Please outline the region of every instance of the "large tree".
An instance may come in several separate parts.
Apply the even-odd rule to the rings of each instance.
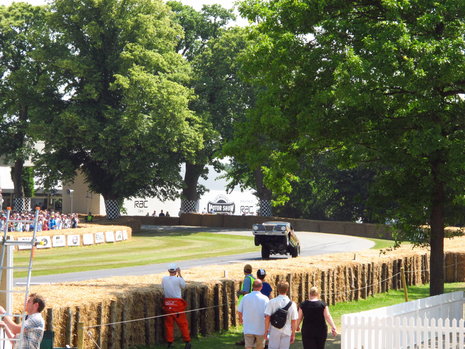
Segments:
[[[1,156],[12,164],[11,175],[14,186],[14,206],[16,210],[28,209],[31,195],[30,185],[24,185],[26,178],[31,171],[24,168],[25,163],[34,153],[34,143],[38,140],[34,135],[34,121],[50,110],[57,101],[56,86],[51,75],[45,69],[43,49],[50,44],[50,33],[46,20],[48,9],[43,6],[34,6],[24,3],[14,3],[10,6],[0,6],[0,142]]]
[[[61,89],[64,93],[65,108],[61,113],[48,115],[44,120],[44,129],[51,133],[45,141],[45,149],[42,158],[49,185],[54,180],[72,180],[78,170],[82,172],[92,191],[102,194],[105,200],[108,218],[116,218],[119,214],[118,203],[125,198],[149,195],[164,198],[172,198],[177,195],[181,181],[179,174],[180,162],[194,152],[203,141],[196,131],[197,120],[187,107],[193,91],[186,87],[190,73],[188,63],[175,49],[183,30],[172,19],[172,11],[160,0],[85,0],[78,2],[70,0],[58,0],[53,3],[50,24],[55,33],[54,37],[66,48],[63,52],[55,52],[54,72],[62,78]]]
[[[252,19],[258,19],[257,32],[259,44],[249,52],[251,69],[257,78],[269,87],[263,97],[267,104],[268,117],[262,121],[265,125],[282,123],[282,132],[292,137],[276,146],[276,151],[271,155],[275,160],[268,172],[270,181],[280,183],[283,173],[293,173],[292,166],[303,154],[331,150],[343,155],[340,165],[351,167],[363,164],[375,172],[374,182],[370,189],[378,204],[387,206],[387,216],[395,220],[399,229],[398,239],[409,239],[430,244],[431,295],[443,293],[444,227],[464,215],[465,179],[464,157],[465,153],[465,100],[465,8],[460,1],[437,2],[426,0],[355,1],[351,0],[258,1],[252,0],[243,2],[241,11]]]
[[[183,27],[185,34],[178,44],[177,48],[180,53],[187,58],[193,67],[193,75],[192,86],[197,98],[190,103],[190,107],[202,121],[201,131],[204,139],[203,148],[196,153],[195,157],[186,160],[184,183],[182,194],[181,211],[186,212],[198,212],[198,201],[201,195],[205,192],[206,188],[199,184],[199,179],[206,176],[208,172],[207,165],[213,165],[217,170],[221,167],[217,157],[217,152],[224,139],[225,124],[230,126],[233,118],[232,113],[241,102],[236,98],[232,98],[233,90],[237,88],[233,80],[226,77],[233,75],[231,65],[241,42],[226,29],[227,24],[235,18],[232,10],[226,9],[219,5],[204,5],[200,11],[194,9],[177,1],[167,2],[176,14],[176,19]],[[223,55],[224,51],[229,49],[229,55]],[[216,58],[221,55],[221,59]]]

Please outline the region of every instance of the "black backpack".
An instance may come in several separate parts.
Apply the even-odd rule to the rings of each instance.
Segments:
[[[290,301],[284,308],[280,308],[274,313],[270,316],[270,321],[271,325],[279,329],[283,328],[285,325],[287,321],[288,310],[291,305],[292,305],[292,301]]]

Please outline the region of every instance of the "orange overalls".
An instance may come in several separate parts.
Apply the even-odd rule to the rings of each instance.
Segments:
[[[190,342],[191,340],[186,315],[184,312],[186,308],[186,301],[182,299],[178,298],[164,298],[163,311],[164,309],[165,314],[175,314],[164,317],[165,334],[165,338],[168,343],[174,342],[174,322],[176,322],[181,331],[184,342]]]

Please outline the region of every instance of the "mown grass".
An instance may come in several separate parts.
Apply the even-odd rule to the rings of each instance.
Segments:
[[[386,293],[376,295],[362,300],[336,304],[330,307],[330,311],[339,331],[341,328],[341,319],[342,315],[398,304],[404,302],[404,294],[402,290],[392,290]],[[236,327],[227,332],[209,337],[201,337],[192,341],[192,347],[196,349],[229,348],[241,348],[234,344],[242,338],[242,327]],[[429,285],[423,285],[421,286],[410,286],[408,289],[409,300],[424,298],[429,296]],[[340,334],[334,338],[329,335],[325,349],[340,349]],[[465,291],[465,283],[450,283],[445,285],[445,292],[461,291]],[[299,332],[296,337],[296,341],[290,348],[295,349],[302,348],[301,336]],[[140,349],[158,349],[165,348],[166,344],[148,347],[140,347]],[[176,348],[183,349],[182,341],[178,339]]]
[[[254,246],[252,237],[201,232],[199,233],[191,233],[135,234],[131,240],[117,243],[87,246],[49,249],[39,249],[35,252],[33,275],[43,275],[104,269],[117,268],[195,259],[258,251],[258,247]],[[29,259],[29,251],[18,251],[14,253],[15,266],[26,265]],[[17,272],[13,277],[25,277],[25,272]]]

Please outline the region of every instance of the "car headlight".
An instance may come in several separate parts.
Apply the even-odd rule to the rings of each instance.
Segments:
[[[258,225],[254,224],[252,227],[254,231],[257,231],[259,227]]]
[[[282,231],[285,231],[286,229],[286,227],[284,226],[280,226],[280,228],[278,228]]]

